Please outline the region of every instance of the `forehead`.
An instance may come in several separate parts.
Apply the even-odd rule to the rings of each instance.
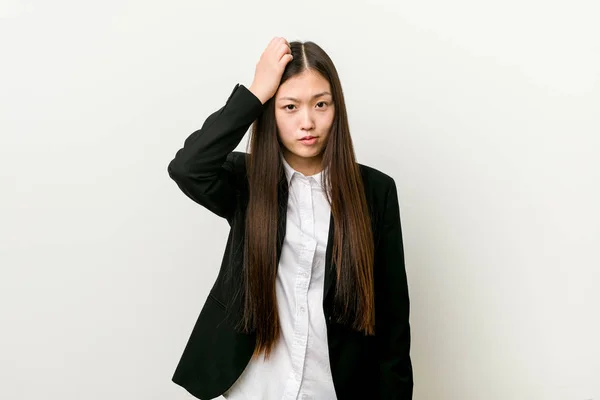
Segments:
[[[304,72],[289,79],[280,85],[276,94],[276,99],[280,100],[284,97],[289,97],[297,99],[301,101],[307,101],[311,100],[313,96],[320,93],[327,92],[331,93],[330,83],[318,73],[311,71],[304,71]]]

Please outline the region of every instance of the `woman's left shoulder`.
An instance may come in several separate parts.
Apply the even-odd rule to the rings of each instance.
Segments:
[[[387,192],[395,183],[393,177],[386,173],[374,167],[364,164],[358,163],[363,178],[363,182],[366,191],[372,190],[379,191]]]

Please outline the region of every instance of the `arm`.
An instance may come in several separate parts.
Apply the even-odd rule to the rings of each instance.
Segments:
[[[263,110],[262,101],[243,85],[237,84],[223,107],[210,115],[199,130],[195,131],[186,139],[182,148],[178,150],[174,158],[168,165],[168,174],[188,197],[212,212],[230,221],[235,210],[236,204],[236,177],[234,165],[235,160],[232,152],[238,145],[252,123],[256,120]]]
[[[379,363],[379,399],[386,400],[412,400],[413,384],[413,375],[410,354],[411,337],[410,333],[409,314],[410,305],[406,272],[405,267],[400,215],[396,185],[393,179],[386,198],[381,238],[378,248],[378,253],[379,264],[377,268],[376,287],[377,304],[376,309],[376,328],[377,355]]]

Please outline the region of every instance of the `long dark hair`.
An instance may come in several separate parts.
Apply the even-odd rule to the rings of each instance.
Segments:
[[[323,150],[322,167],[328,170],[323,176],[323,184],[332,213],[334,226],[333,261],[337,274],[334,302],[334,316],[337,322],[349,325],[353,329],[373,336],[375,319],[373,270],[374,258],[374,247],[370,216],[361,175],[356,159],[350,133],[346,108],[340,81],[333,62],[323,49],[313,42],[290,42],[293,59],[286,66],[280,84],[308,69],[318,73],[330,82],[335,112],[334,119]],[[283,211],[278,208],[279,185],[284,173],[281,159],[282,145],[278,137],[273,97],[266,102],[261,116],[252,124],[249,143],[250,150],[246,160],[249,194],[246,218],[243,277],[244,298],[241,325],[243,332],[256,332],[256,345],[254,357],[264,351],[267,359],[280,333],[280,328],[275,289],[277,271],[276,258],[277,223]]]

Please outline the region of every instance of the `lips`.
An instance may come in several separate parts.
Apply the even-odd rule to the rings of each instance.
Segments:
[[[315,138],[314,136],[306,136],[300,139],[301,140],[309,140]]]

